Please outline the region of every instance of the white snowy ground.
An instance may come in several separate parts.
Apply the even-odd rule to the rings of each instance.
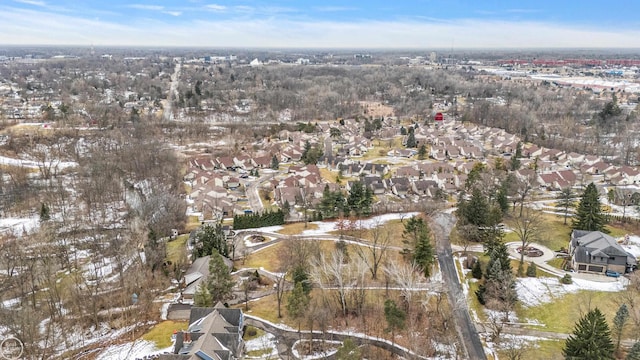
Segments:
[[[518,278],[516,288],[519,300],[526,306],[536,306],[541,304],[550,302],[557,298],[569,293],[574,293],[583,290],[615,292],[623,290],[625,286],[621,278],[614,282],[599,282],[573,278],[573,284],[564,285],[560,283],[558,278],[542,277],[537,278]]]
[[[634,235],[630,235],[628,240],[628,244],[627,245],[623,244],[621,246],[627,251],[636,257],[640,257],[640,236]]]
[[[147,356],[157,355],[171,352],[173,350],[173,346],[163,349],[158,349],[154,343],[146,340],[135,340],[137,341],[116,345],[111,346],[102,352],[97,356],[96,360],[129,360],[142,359]]]
[[[0,233],[6,232],[10,232],[14,234],[19,235],[24,232],[29,233],[34,232],[39,226],[39,217],[31,217],[19,218],[9,217],[7,218],[0,218]]]
[[[255,358],[262,358],[273,357],[277,355],[278,353],[274,335],[270,333],[267,333],[257,338],[255,338],[245,342],[245,348],[246,352],[252,351],[267,350],[271,350],[271,352],[267,354],[263,354],[262,356],[258,357],[244,356],[248,359]]]
[[[407,219],[420,213],[416,212],[410,212],[408,213],[390,213],[377,216],[367,219],[357,220],[357,227],[361,228],[370,229],[383,224],[386,222],[393,220]],[[323,221],[321,222],[312,222],[318,227],[315,229],[310,229],[302,231],[302,235],[327,235],[329,232],[338,230],[337,221]]]

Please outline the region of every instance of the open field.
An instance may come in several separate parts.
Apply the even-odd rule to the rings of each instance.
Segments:
[[[176,321],[168,320],[160,323],[155,326],[148,332],[142,336],[143,339],[154,342],[159,349],[163,349],[168,347],[172,345],[171,336],[176,329],[177,331],[184,330],[188,328],[188,321]]]
[[[184,234],[177,237],[177,238],[171,241],[167,242],[167,260],[172,263],[176,263],[182,258],[186,259],[187,257],[186,248],[186,244],[189,237],[188,234]]]

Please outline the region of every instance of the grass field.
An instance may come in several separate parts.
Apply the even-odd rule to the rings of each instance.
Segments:
[[[167,242],[167,260],[173,263],[177,262],[182,258],[186,259],[187,254],[186,253],[186,243],[189,237],[188,233],[179,236],[174,240]]]
[[[319,168],[319,171],[322,178],[323,179],[330,183],[336,183],[336,179],[339,173],[336,171],[332,171],[326,168]]]
[[[529,307],[517,306],[516,313],[519,319],[523,320],[527,319],[536,320],[544,324],[544,330],[549,331],[567,333],[572,332],[576,322],[583,314],[596,307],[600,309],[608,320],[612,320],[618,308],[616,301],[617,294],[609,292],[585,291],[570,293],[563,296],[550,303],[546,303],[533,307]],[[540,329],[539,325],[532,328]]]
[[[562,350],[564,346],[564,341],[558,340],[543,340],[525,344],[523,348],[517,343],[513,344],[514,347],[522,350],[522,359],[535,360],[561,360],[565,358],[562,355]],[[502,350],[497,352],[500,359],[510,359],[509,355],[507,351]]]
[[[276,232],[284,235],[297,235],[301,234],[305,230],[313,230],[318,228],[318,225],[311,223],[298,222],[300,223],[291,223],[283,225],[283,229]]]
[[[171,338],[172,335],[175,330],[180,331],[188,328],[188,321],[176,321],[168,320],[160,323],[155,326],[148,332],[142,336],[143,339],[149,341],[154,342],[159,349],[163,349],[168,347],[172,345]]]

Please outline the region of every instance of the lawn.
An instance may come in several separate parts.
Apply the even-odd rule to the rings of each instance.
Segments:
[[[525,348],[523,351],[523,358],[533,360],[561,360],[565,358],[562,355],[562,350],[564,346],[564,341],[558,340],[544,340],[542,341],[538,341],[531,343],[526,343]],[[498,351],[499,359],[508,359],[509,357],[506,351]]]
[[[571,225],[571,218],[567,219],[567,224],[565,225],[562,216],[540,212],[539,212],[541,224],[540,228],[542,229],[541,239],[537,242],[555,251],[568,247],[569,238],[572,230]],[[630,232],[616,225],[614,226],[610,225],[606,227],[610,231],[610,235],[614,237],[621,237]],[[505,242],[520,241],[514,232],[505,233]],[[506,226],[511,227],[511,222],[508,220],[505,221]]]
[[[276,271],[279,266],[279,256],[280,250],[283,245],[283,242],[279,242],[273,245],[262,249],[258,252],[249,255],[245,260],[244,264],[240,261],[236,261],[234,265],[237,268],[263,268],[269,271]]]
[[[172,263],[176,263],[182,259],[186,259],[187,254],[186,251],[186,244],[189,237],[188,234],[179,235],[175,240],[167,241],[167,260]]]
[[[332,171],[326,168],[319,168],[319,173],[320,171],[321,178],[330,183],[336,183],[336,180],[339,173],[336,171]]]
[[[532,307],[517,306],[516,313],[519,319],[524,322],[525,319],[536,320],[544,324],[543,330],[564,333],[571,333],[578,319],[589,310],[597,307],[603,312],[607,319],[612,320],[619,306],[615,303],[616,293],[583,290],[575,293],[570,293],[556,299],[552,303],[547,303]],[[538,326],[534,326],[535,329],[542,329]]]
[[[284,235],[297,235],[301,234],[305,230],[313,230],[318,228],[318,224],[299,222],[297,223],[291,223],[283,225],[283,229],[276,232]]]
[[[142,336],[143,339],[149,341],[154,342],[159,349],[163,349],[168,347],[172,345],[171,337],[176,330],[178,331],[188,329],[188,321],[176,321],[168,320],[160,323],[153,327],[152,329]]]
[[[185,228],[186,231],[189,232],[196,229],[197,228],[201,225],[201,223],[198,218],[198,216],[188,216],[187,221]]]

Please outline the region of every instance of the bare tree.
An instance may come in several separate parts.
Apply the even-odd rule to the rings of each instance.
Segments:
[[[359,256],[367,265],[372,276],[372,280],[376,280],[378,271],[381,264],[384,260],[386,252],[390,246],[391,240],[391,234],[388,228],[379,222],[370,229],[372,240],[369,245],[361,246],[357,246],[356,250]]]
[[[544,224],[541,223],[542,219],[539,212],[528,208],[518,217],[515,217],[512,222],[513,231],[517,236],[521,244],[520,257],[520,267],[524,262],[524,256],[527,248],[532,243],[540,240],[540,238]]]

